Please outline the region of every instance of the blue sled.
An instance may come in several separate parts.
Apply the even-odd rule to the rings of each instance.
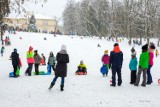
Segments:
[[[10,72],[9,75],[9,77],[14,77],[14,73],[12,72]]]
[[[108,70],[106,66],[107,65],[103,65],[100,70],[100,71],[103,75],[104,73],[108,72]]]

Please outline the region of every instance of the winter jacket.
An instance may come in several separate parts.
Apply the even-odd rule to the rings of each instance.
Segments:
[[[120,68],[121,70],[123,61],[123,55],[122,51],[120,51],[119,47],[114,47],[114,48],[113,52],[112,50],[110,54],[109,67],[109,68],[113,67],[111,68]]]
[[[149,65],[153,65],[153,60],[154,56],[153,52],[149,52]]]
[[[49,56],[48,60],[48,64],[52,66],[56,64],[55,63],[56,60],[54,56]]]
[[[34,60],[33,55],[34,57],[33,51],[27,51],[26,53],[27,63],[34,63]]]
[[[65,52],[58,52],[56,56],[56,61],[57,61],[55,73],[55,76],[60,77],[66,77],[67,75],[67,63],[69,63],[69,57],[67,53]]]
[[[137,58],[132,58],[130,61],[129,66],[130,70],[135,71],[137,70],[137,65],[138,63]]]
[[[149,56],[148,52],[142,52],[140,56],[139,63],[139,67],[144,68],[144,69],[148,68],[149,60]]]
[[[40,58],[39,54],[34,54],[34,60],[35,64],[40,64],[41,62],[41,56]]]
[[[83,68],[87,69],[85,68],[87,68],[85,64],[79,64],[78,67]]]
[[[107,55],[103,55],[102,58],[102,62],[105,64],[109,64],[109,56]]]
[[[14,66],[19,66],[19,54],[16,52],[12,52],[11,57],[13,67]]]

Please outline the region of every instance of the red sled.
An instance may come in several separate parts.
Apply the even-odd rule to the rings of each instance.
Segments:
[[[20,57],[19,60],[19,66],[22,67],[22,63]]]
[[[40,62],[43,66],[44,64],[44,60],[42,58]]]
[[[75,72],[75,75],[87,75],[87,72]]]

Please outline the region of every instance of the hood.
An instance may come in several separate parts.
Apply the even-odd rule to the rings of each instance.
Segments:
[[[115,46],[113,50],[113,52],[117,53],[121,51],[119,47],[120,46]]]

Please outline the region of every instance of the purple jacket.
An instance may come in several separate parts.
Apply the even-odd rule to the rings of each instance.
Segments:
[[[153,60],[154,56],[153,52],[149,52],[149,65],[153,65]]]
[[[102,58],[102,62],[105,64],[109,64],[109,58],[111,58],[107,55],[103,55]]]

